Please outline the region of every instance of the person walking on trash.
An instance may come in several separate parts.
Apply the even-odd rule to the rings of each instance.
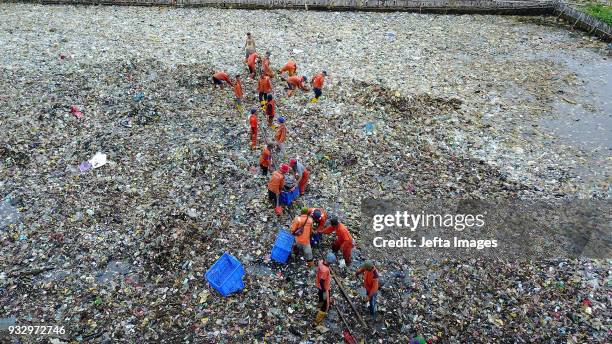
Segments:
[[[268,77],[273,78],[275,75],[274,71],[270,68],[270,57],[271,53],[268,51],[267,51],[264,58],[262,60],[262,64],[263,74],[267,75]]]
[[[263,149],[259,159],[259,162],[262,175],[267,175],[268,173],[269,168],[271,168],[272,164],[272,152],[274,145],[273,143],[268,142],[264,148]]]
[[[341,251],[346,265],[350,265],[352,260],[352,250],[354,246],[354,241],[348,230],[344,224],[340,223],[336,217],[335,217],[330,220],[330,226],[321,231],[318,231],[318,233],[325,234],[329,234],[335,231],[336,233],[336,241],[332,245],[332,250],[335,254],[335,252]]]
[[[298,249],[303,255],[307,262],[308,267],[314,267],[312,249],[310,243],[310,238],[312,230],[313,222],[312,218],[308,214],[308,208],[303,207],[301,211],[301,214],[293,219],[291,226],[291,234],[296,237],[295,241]]]
[[[274,99],[272,94],[268,94],[267,97],[267,101],[265,107],[265,112],[267,116],[267,120],[268,126],[272,127],[274,118],[276,113],[276,103]]]
[[[280,206],[279,204],[280,200],[280,195],[283,189],[284,185],[284,174],[289,173],[289,166],[286,164],[282,164],[278,170],[273,172],[271,177],[268,183],[268,197],[270,201],[275,208],[275,212]]]
[[[257,90],[258,90],[259,101],[263,109],[265,109],[266,102],[269,94],[270,96],[272,92],[272,86],[271,82],[270,77],[264,74],[262,74],[259,79],[258,82],[258,86]]]
[[[293,171],[297,179],[300,190],[300,195],[304,195],[307,184],[309,178],[310,172],[301,162],[294,158],[291,158],[289,164]]]
[[[255,148],[257,144],[257,140],[258,122],[256,113],[256,109],[251,109],[250,114],[247,121],[250,128],[250,134],[251,148]]]
[[[237,74],[235,77],[234,90],[234,94],[236,98],[237,108],[240,112],[242,109],[242,99],[244,95],[240,78],[240,74]]]
[[[287,134],[287,129],[285,123],[285,118],[280,116],[278,120],[279,124],[279,125],[275,134],[274,137],[275,142],[278,148],[280,157],[283,158],[285,157],[285,148],[284,144],[286,140]]]
[[[364,286],[366,290],[367,294],[364,299],[370,303],[368,307],[371,315],[374,316],[376,315],[377,307],[377,301],[379,286],[379,275],[377,270],[372,261],[367,261],[356,271],[355,276],[356,277],[360,274],[364,274]]]
[[[325,258],[319,261],[316,271],[315,284],[318,290],[318,306],[319,310],[316,316],[315,323],[319,323],[323,321],[329,311],[329,309],[331,302],[331,277],[329,265],[335,262],[336,258],[334,254],[330,252],[328,252]]]
[[[327,72],[325,71],[321,71],[323,72],[317,74],[312,78],[311,83],[314,94],[314,98],[311,101],[311,103],[315,103],[318,101],[322,94],[322,90],[325,78],[327,76]]]

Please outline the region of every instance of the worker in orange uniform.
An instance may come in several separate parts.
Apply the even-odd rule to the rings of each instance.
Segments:
[[[232,85],[231,79],[230,79],[228,74],[222,71],[218,71],[220,72],[213,72],[212,77],[213,84],[213,88],[215,88],[218,86],[222,89],[224,88],[223,81],[227,82],[231,87]]]
[[[278,170],[273,172],[271,178],[268,183],[268,197],[270,201],[274,207],[279,207],[280,194],[283,189],[284,185],[285,180],[283,175],[290,171],[289,170],[289,166],[286,164],[282,164]]]
[[[335,217],[330,220],[331,225],[319,232],[322,234],[329,234],[335,231],[336,233],[336,240],[332,246],[333,252],[337,252],[340,250],[342,251],[343,257],[347,266],[350,265],[352,259],[351,252],[354,246],[354,242],[353,239],[345,225],[339,222]]]
[[[317,74],[312,78],[311,83],[315,97],[311,100],[311,103],[316,103],[319,99],[322,94],[322,90],[325,78],[327,76],[327,72],[325,71],[321,71],[323,72]]]
[[[272,94],[268,94],[267,97],[267,101],[265,107],[265,112],[267,116],[267,122],[270,127],[272,126],[274,117],[275,117],[276,111],[276,103],[274,99]]]
[[[235,75],[234,92],[236,99],[237,107],[240,112],[241,109],[242,100],[244,93],[243,95],[243,91],[240,78],[240,74]]]
[[[302,208],[300,215],[295,217],[292,222],[290,229],[292,234],[296,237],[295,241],[299,251],[303,254],[307,262],[308,267],[314,266],[312,249],[310,243],[310,238],[312,231],[313,222],[312,218],[308,214],[308,208]]]
[[[256,112],[256,109],[251,109],[250,114],[248,118],[248,123],[250,128],[250,132],[251,148],[255,148],[257,143],[257,130],[258,124]]]
[[[275,74],[273,70],[270,67],[270,57],[271,53],[268,51],[267,51],[262,61],[262,65],[263,73],[271,78],[273,78]]]
[[[252,52],[248,57],[246,62],[249,70],[249,75],[252,80],[255,76],[256,72],[256,65],[257,61],[259,58],[258,54],[256,52]]]
[[[283,158],[285,157],[285,149],[284,144],[286,140],[287,133],[287,129],[285,125],[285,118],[283,117],[278,118],[279,126],[274,136],[275,141],[278,147],[280,153],[280,157]]]
[[[319,208],[309,208],[309,214],[313,219],[315,230],[311,238],[311,246],[316,247],[321,242],[322,236],[320,232],[324,230],[328,215],[323,209]]]
[[[325,225],[327,220],[327,213],[321,208],[308,208],[308,213],[313,219],[314,224],[316,232],[317,231],[322,231],[325,229]]]
[[[272,86],[271,82],[270,77],[264,74],[261,74],[258,83],[259,101],[262,106],[262,107],[266,105],[265,104],[267,100],[267,96],[272,93]]]
[[[259,162],[262,175],[267,175],[269,169],[272,165],[272,153],[271,153],[274,146],[272,143],[267,143],[267,144],[262,151],[261,156],[260,154]]]
[[[288,97],[292,96],[293,92],[297,89],[301,89],[307,91],[308,91],[308,87],[303,84],[306,82],[307,78],[304,76],[291,76],[285,79],[283,79],[287,82],[288,88]]]
[[[379,287],[379,274],[372,261],[367,261],[356,271],[355,275],[356,277],[360,274],[364,274],[364,286],[366,290],[367,294],[365,298],[369,303],[368,307],[371,315],[375,317],[377,308],[376,305]]]
[[[319,305],[318,303],[319,310],[314,323],[320,323],[326,316],[330,306],[331,300],[331,277],[329,265],[335,262],[336,258],[334,254],[330,252],[328,252],[324,260],[320,260],[316,270],[315,285],[318,290]]]
[[[301,195],[304,195],[305,189],[307,185],[310,173],[310,171],[300,162],[296,159],[292,158],[289,165],[292,168],[299,186]]]
[[[295,61],[294,60],[290,60],[279,70],[279,74],[281,74],[285,72],[287,72],[289,76],[292,76],[296,75],[297,71],[297,65]]]

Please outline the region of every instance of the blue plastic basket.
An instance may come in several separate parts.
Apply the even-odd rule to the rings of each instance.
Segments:
[[[277,262],[282,264],[286,262],[291,252],[295,239],[293,235],[289,232],[281,229],[278,234],[271,253],[271,259]]]
[[[296,199],[300,196],[300,192],[299,187],[296,186],[292,191],[285,191],[281,192],[279,199],[279,203],[284,206],[289,206]]]
[[[233,256],[226,252],[209,268],[209,270],[205,273],[205,277],[209,284],[223,296],[227,296],[233,293],[244,289],[244,283],[242,279],[245,272],[241,263]]]

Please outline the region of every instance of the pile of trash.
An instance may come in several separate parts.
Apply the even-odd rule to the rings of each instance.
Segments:
[[[0,268],[0,311],[17,324],[63,324],[68,332],[58,342],[156,342],[214,342],[246,340],[260,342],[339,342],[343,327],[338,314],[332,310],[322,327],[312,325],[317,308],[313,276],[301,259],[291,258],[286,266],[272,262],[269,254],[279,229],[287,228],[300,205],[321,207],[342,219],[356,238],[355,263],[349,268],[333,267],[365,318],[366,308],[359,300],[362,284],[351,273],[365,259],[375,259],[383,280],[378,319],[367,319],[371,330],[351,322],[359,336],[397,344],[421,339],[433,342],[499,341],[509,337],[516,341],[604,342],[609,329],[609,261],[569,260],[523,263],[496,261],[418,261],[418,256],[396,260],[366,249],[360,208],[362,198],[484,198],[606,196],[606,182],[586,183],[562,166],[551,167],[545,159],[561,164],[575,151],[556,145],[541,146],[542,134],[536,132],[526,141],[510,129],[513,120],[530,121],[542,114],[560,81],[551,76],[558,66],[545,59],[523,60],[512,54],[515,48],[557,50],[561,42],[579,48],[600,46],[597,42],[583,42],[551,28],[517,24],[513,18],[433,15],[300,12],[45,6],[6,4],[0,5],[0,40],[4,40],[0,82],[0,196]],[[243,32],[233,32],[235,27],[251,27],[258,46],[269,46],[276,67],[293,54],[306,76],[324,68],[332,75],[318,104],[309,104],[311,94],[299,92],[287,99],[280,79],[273,80],[279,113],[288,120],[287,158],[297,156],[313,171],[309,189],[296,205],[277,218],[266,199],[266,179],[258,172],[258,151],[251,150],[245,120],[249,106],[257,107],[256,81],[245,80],[245,113],[237,112],[230,89],[212,91],[209,76],[215,70],[241,71]],[[227,298],[220,296],[204,279],[205,272],[227,251],[245,266],[244,290]],[[527,101],[511,103],[503,99],[504,81],[515,81],[516,70],[505,70],[516,63],[530,70],[520,77],[517,97],[543,99],[542,105]],[[494,39],[496,52],[479,61],[476,54]],[[532,154],[554,154],[523,166],[528,151]],[[266,18],[287,33],[247,23],[260,23]],[[321,258],[333,240],[327,237],[314,255]],[[260,143],[272,138],[273,129],[261,128]],[[446,40],[427,39],[428,45],[406,44],[423,40],[426,33]],[[447,51],[472,55],[454,59],[449,66]],[[380,55],[371,53],[376,40],[383,40]],[[334,296],[345,315],[351,312],[339,296]],[[410,24],[429,25],[427,32],[412,29]],[[348,23],[346,31],[337,31],[337,22]],[[408,57],[396,46],[411,46]],[[578,92],[578,86],[566,85],[567,92]],[[448,28],[459,31],[450,38]]]

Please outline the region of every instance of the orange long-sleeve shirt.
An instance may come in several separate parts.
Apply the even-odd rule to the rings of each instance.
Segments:
[[[234,93],[237,99],[238,98],[242,98],[243,96],[243,92],[241,82],[237,79],[234,86]]]
[[[271,154],[270,150],[266,147],[265,146],[260,156],[259,161],[260,165],[265,167],[269,167],[271,163]]]
[[[304,88],[303,81],[303,77],[301,76],[292,76],[287,78],[287,82],[292,85],[299,88]]]
[[[334,230],[336,233],[337,237],[340,241],[353,240],[352,237],[349,232],[345,225],[339,222],[338,226],[329,226],[322,231],[323,234],[329,234],[333,232]]]
[[[283,72],[287,72],[291,74],[295,73],[297,69],[297,65],[295,61],[291,60],[289,60],[286,64],[286,65],[281,68],[280,70],[281,74]]]
[[[268,184],[268,189],[274,193],[279,194],[280,194],[284,185],[284,175],[279,171],[274,171]]]
[[[272,77],[274,74],[270,67],[270,59],[266,57],[262,61],[262,66],[264,74],[270,77]]]
[[[284,124],[280,124],[275,134],[274,139],[278,142],[283,143],[286,141],[287,129],[285,125]]]
[[[291,233],[296,232],[303,225],[304,229],[301,234],[296,237],[296,242],[303,245],[310,245],[310,240],[313,222],[311,218],[307,215],[300,215],[295,217],[291,225]]]
[[[251,129],[257,129],[258,124],[257,117],[255,114],[251,114],[249,117],[249,122]]]
[[[271,93],[272,91],[272,85],[270,79],[267,75],[262,75],[258,81],[258,92],[263,93]]]
[[[256,63],[256,61],[258,57],[257,53],[253,53],[249,55],[247,59],[247,65],[254,68]]]
[[[359,274],[363,273],[364,277],[364,286],[367,292],[369,297],[373,297],[373,294],[377,292],[379,288],[379,284],[378,277],[379,277],[377,269],[375,267],[369,270],[362,268],[356,271]]]
[[[326,291],[330,290],[331,284],[331,280],[330,271],[329,267],[324,264],[323,260],[320,260],[316,271],[315,284],[316,288],[322,289]]]
[[[275,100],[273,99],[269,101],[268,101],[266,105],[266,115],[270,117],[274,117],[276,113],[276,109]]]
[[[314,212],[314,211],[318,209],[321,213],[321,216],[317,226],[316,230],[323,230],[326,222],[327,220],[327,214],[323,209],[319,208],[310,208],[308,209],[308,213],[311,217]]]
[[[231,79],[230,79],[228,74],[222,71],[216,73],[212,76],[216,79],[221,81],[225,81],[229,84],[232,85]]]
[[[316,88],[322,89],[323,87],[325,75],[324,77],[323,73],[319,73],[313,77],[312,82],[313,87]]]

